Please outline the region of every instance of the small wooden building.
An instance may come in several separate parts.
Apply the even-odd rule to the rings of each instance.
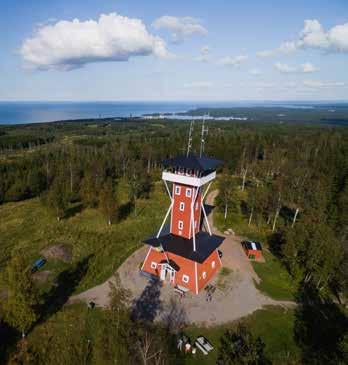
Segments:
[[[244,250],[249,259],[253,260],[256,259],[260,259],[262,256],[262,248],[261,243],[252,241],[243,241],[242,244]]]

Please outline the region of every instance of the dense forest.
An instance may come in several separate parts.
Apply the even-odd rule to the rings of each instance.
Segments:
[[[345,364],[348,360],[348,320],[346,306],[348,291],[348,130],[342,126],[304,123],[300,124],[208,121],[209,132],[205,144],[205,154],[220,159],[223,163],[219,171],[216,186],[220,191],[216,202],[222,226],[232,227],[238,234],[248,232],[268,243],[269,249],[297,285],[294,338],[301,351],[300,359],[288,359],[288,364]],[[161,160],[186,152],[188,122],[182,121],[127,119],[103,119],[0,127],[0,206],[36,198],[40,206],[59,222],[68,219],[77,205],[80,210],[97,208],[102,214],[106,227],[116,225],[127,213],[136,217],[140,213],[139,202],[150,197],[160,179]],[[150,323],[133,316],[128,305],[128,295],[119,281],[112,291],[112,304],[109,310],[91,312],[85,308],[63,311],[58,292],[49,301],[40,294],[31,278],[30,269],[22,270],[28,263],[24,253],[15,249],[0,260],[0,269],[6,291],[1,293],[0,322],[0,362],[15,364],[129,364],[185,364],[187,360],[176,351],[175,338],[177,331],[164,324]],[[243,325],[227,330],[223,333],[217,359],[217,364],[270,364],[264,353],[262,338],[256,338]],[[66,271],[63,279],[67,282],[76,281],[85,268],[77,266]],[[126,185],[127,206],[122,205],[117,192]],[[198,121],[193,144],[198,153],[200,134]],[[60,323],[53,334],[52,312]],[[233,347],[237,341],[244,350],[239,352]],[[0,248],[8,245],[0,236]],[[70,322],[75,322],[74,328],[67,327]]]

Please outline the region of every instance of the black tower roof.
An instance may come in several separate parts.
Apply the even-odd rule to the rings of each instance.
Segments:
[[[170,166],[171,167],[183,168],[197,170],[202,171],[202,172],[216,169],[217,166],[221,164],[221,161],[213,158],[205,157],[200,157],[193,155],[187,156],[178,156],[173,158],[167,159],[163,161],[163,165],[166,167]]]
[[[193,251],[193,238],[189,239],[171,234],[166,234],[158,238],[154,237],[144,240],[143,242],[153,247],[157,248],[162,246],[165,251],[175,254],[199,263],[203,263],[210,255],[212,252],[220,246],[224,239],[225,238],[220,236],[214,235],[210,236],[208,233],[201,231],[195,235],[196,247],[196,251]]]

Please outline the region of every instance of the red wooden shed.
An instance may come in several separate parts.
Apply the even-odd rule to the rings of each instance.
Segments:
[[[244,250],[249,259],[260,259],[262,256],[262,248],[261,243],[252,241],[243,241],[242,244]]]

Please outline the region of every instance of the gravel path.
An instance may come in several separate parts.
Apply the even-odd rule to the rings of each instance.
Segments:
[[[213,232],[226,237],[220,248],[223,253],[222,261],[224,267],[230,269],[230,273],[224,278],[224,285],[221,285],[222,276],[218,285],[219,275],[210,283],[218,287],[210,302],[206,302],[206,294],[204,290],[198,295],[188,294],[181,301],[170,285],[166,284],[149,284],[146,279],[139,275],[138,268],[145,256],[148,248],[144,246],[138,250],[123,263],[118,270],[123,286],[131,291],[132,295],[134,315],[144,318],[162,320],[171,325],[175,322],[195,323],[201,325],[216,325],[242,318],[267,305],[279,305],[285,307],[293,307],[297,303],[285,301],[276,301],[264,295],[255,287],[254,282],[260,281],[251,264],[242,250],[239,237],[232,235],[224,235],[213,226],[212,213],[208,218]],[[113,278],[102,284],[70,298],[69,303],[73,303],[77,301],[88,301],[92,300],[98,305],[104,307],[108,305],[109,285]],[[217,194],[217,189],[207,196],[207,204],[212,205]]]

